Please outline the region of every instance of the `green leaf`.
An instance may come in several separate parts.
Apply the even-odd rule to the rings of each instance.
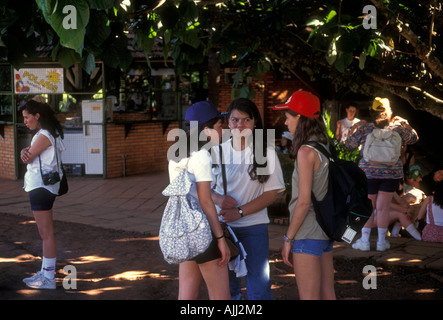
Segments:
[[[178,9],[174,4],[168,4],[162,6],[158,9],[157,10],[158,14],[160,15],[163,26],[167,29],[171,29],[175,26],[178,21],[180,17]]]
[[[0,18],[0,31],[3,32],[2,30],[5,28],[6,28],[13,24],[18,18],[19,17],[15,10],[9,9],[5,9]]]
[[[327,16],[326,16],[325,20],[325,24],[330,22],[335,18],[337,14],[335,10],[331,10]]]
[[[90,53],[87,56],[82,59],[82,66],[85,71],[89,74],[90,74],[94,71],[95,65],[95,59],[94,54]]]
[[[193,48],[197,48],[200,45],[201,41],[199,37],[198,36],[198,29],[192,29],[190,30],[184,31],[181,37],[184,43],[185,43],[193,47]]]
[[[348,66],[352,63],[353,58],[353,54],[351,53],[340,53],[337,58],[336,62],[335,63],[335,67],[339,72],[343,73]]]
[[[224,64],[232,60],[233,52],[230,47],[229,45],[223,45],[220,51],[220,63]]]
[[[136,31],[137,41],[137,46],[142,50],[147,53],[151,52],[154,44],[154,38],[151,38],[145,34],[144,34],[142,30],[138,30]]]
[[[64,47],[60,47],[60,49],[58,52],[57,59],[62,66],[64,68],[68,68],[72,67],[75,63],[76,62],[80,61],[80,56],[72,49]]]
[[[87,0],[36,0],[38,6],[41,10],[46,21],[54,30],[60,38],[60,44],[65,47],[73,49],[80,54],[83,48],[85,29],[89,21],[89,6]],[[65,14],[63,11],[65,8]]]
[[[86,38],[90,44],[96,47],[100,47],[105,41],[111,33],[111,29],[108,23],[109,21],[105,11],[99,10],[101,11],[93,10],[91,12],[90,20],[87,26],[86,31]]]
[[[362,71],[364,68],[367,56],[364,51],[360,54],[359,61],[359,67]]]
[[[108,9],[113,8],[114,0],[87,0],[88,4],[91,9]]]
[[[333,38],[333,39],[330,43],[326,57],[327,62],[331,65],[333,65],[337,58],[338,52],[337,53],[336,42],[337,38]]]

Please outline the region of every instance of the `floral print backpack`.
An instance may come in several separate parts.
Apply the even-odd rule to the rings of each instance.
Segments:
[[[209,246],[212,240],[212,235],[209,223],[198,202],[199,201],[189,194],[192,184],[186,169],[181,169],[179,174],[162,193],[165,196],[170,196],[163,214],[159,234],[159,244],[165,260],[171,264],[177,264],[191,259],[204,252]]]

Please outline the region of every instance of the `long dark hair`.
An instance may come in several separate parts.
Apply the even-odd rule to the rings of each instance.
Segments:
[[[42,129],[48,130],[54,138],[60,136],[63,140],[64,136],[63,129],[60,123],[55,116],[55,113],[47,103],[42,103],[35,100],[29,100],[26,104],[20,107],[19,110],[20,111],[26,110],[29,114],[35,115],[34,116],[38,113],[40,116],[38,120]]]
[[[228,119],[232,111],[235,110],[248,114],[250,118],[255,121],[255,127],[253,130],[252,139],[253,163],[249,166],[248,173],[252,181],[253,180],[257,180],[261,183],[265,182],[269,179],[269,175],[261,175],[257,174],[257,168],[267,168],[267,161],[263,164],[257,163],[255,153],[257,148],[255,148],[256,138],[255,129],[263,129],[263,155],[266,160],[267,154],[267,139],[266,132],[263,128],[263,122],[259,111],[255,103],[249,99],[245,98],[238,98],[233,100],[228,107]]]
[[[309,141],[317,141],[326,145],[328,142],[325,125],[321,117],[315,118],[309,118],[301,114],[297,125],[292,143],[291,156],[296,159],[298,151],[303,144]],[[284,111],[295,117],[295,116],[300,115],[292,110],[289,109]]]
[[[190,157],[190,156],[192,152],[201,150],[201,148],[207,144],[209,140],[209,136],[206,140],[201,141],[198,139],[197,150],[191,150],[191,134],[193,130],[197,130],[197,135],[195,135],[199,138],[201,133],[204,129],[206,127],[213,129],[215,124],[220,120],[224,121],[224,117],[215,117],[206,122],[202,124],[199,124],[198,127],[192,128],[186,132],[186,142],[187,152],[185,156],[186,157]],[[185,157],[183,155],[180,159],[180,153],[178,148],[175,153],[176,158],[177,156],[177,161],[179,161]],[[189,127],[189,123],[186,123],[186,126]]]

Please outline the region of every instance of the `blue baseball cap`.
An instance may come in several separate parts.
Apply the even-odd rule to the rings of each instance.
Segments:
[[[185,121],[189,122],[194,121],[198,121],[199,126],[200,125],[205,123],[212,119],[226,116],[229,112],[219,112],[215,106],[209,101],[201,101],[195,103],[189,107],[186,111],[185,117]]]

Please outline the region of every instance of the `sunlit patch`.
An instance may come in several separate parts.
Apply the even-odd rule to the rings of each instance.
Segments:
[[[399,258],[390,258],[385,261],[389,262],[396,262],[402,260]]]
[[[107,287],[105,288],[94,289],[83,291],[73,291],[73,293],[82,293],[87,295],[94,296],[101,294],[107,291],[114,291],[127,289],[129,287]]]
[[[423,294],[427,294],[434,293],[438,290],[436,289],[417,289],[419,290],[415,290],[414,293]]]
[[[420,259],[411,259],[406,261],[409,263],[415,263],[422,262],[422,260]]]
[[[12,258],[6,258],[0,257],[0,263],[12,263],[10,262],[17,263],[30,262],[35,260],[37,259],[39,259],[34,256],[29,254],[25,254]]]
[[[283,287],[283,285],[278,285],[272,284],[271,286],[271,290],[279,289]]]
[[[139,238],[126,238],[114,240],[112,241],[116,242],[123,242],[140,241],[158,241],[159,239],[158,235],[153,237]]]
[[[157,273],[150,273],[147,275],[149,278],[158,279],[177,279],[179,278],[172,277],[168,275]]]
[[[118,280],[127,280],[131,281],[144,279],[145,278],[149,276],[149,271],[127,271],[122,273],[109,277],[111,278],[109,279]]]
[[[40,293],[42,292],[38,290],[26,289],[21,289],[23,290],[18,290],[17,293],[19,293],[19,294],[24,296],[31,297]]]
[[[359,283],[358,281],[354,280],[337,280],[336,282],[339,284],[355,284]]]
[[[18,224],[22,225],[30,224],[34,224],[37,222],[34,220],[30,220],[26,221],[23,221]]]
[[[295,276],[295,274],[293,273],[288,273],[286,274],[281,274],[277,276],[280,277],[287,277],[294,278]]]
[[[70,259],[68,260],[70,264],[84,264],[98,262],[103,262],[115,260],[114,258],[109,258],[97,256],[93,255],[94,256],[86,256],[80,257],[76,259]]]
[[[377,271],[377,276],[388,276],[392,275],[392,272],[384,271]]]
[[[394,257],[395,258],[390,258],[385,261],[390,262],[398,262],[403,260],[405,263],[418,263],[423,261],[420,259],[414,259],[404,260],[402,258]]]

